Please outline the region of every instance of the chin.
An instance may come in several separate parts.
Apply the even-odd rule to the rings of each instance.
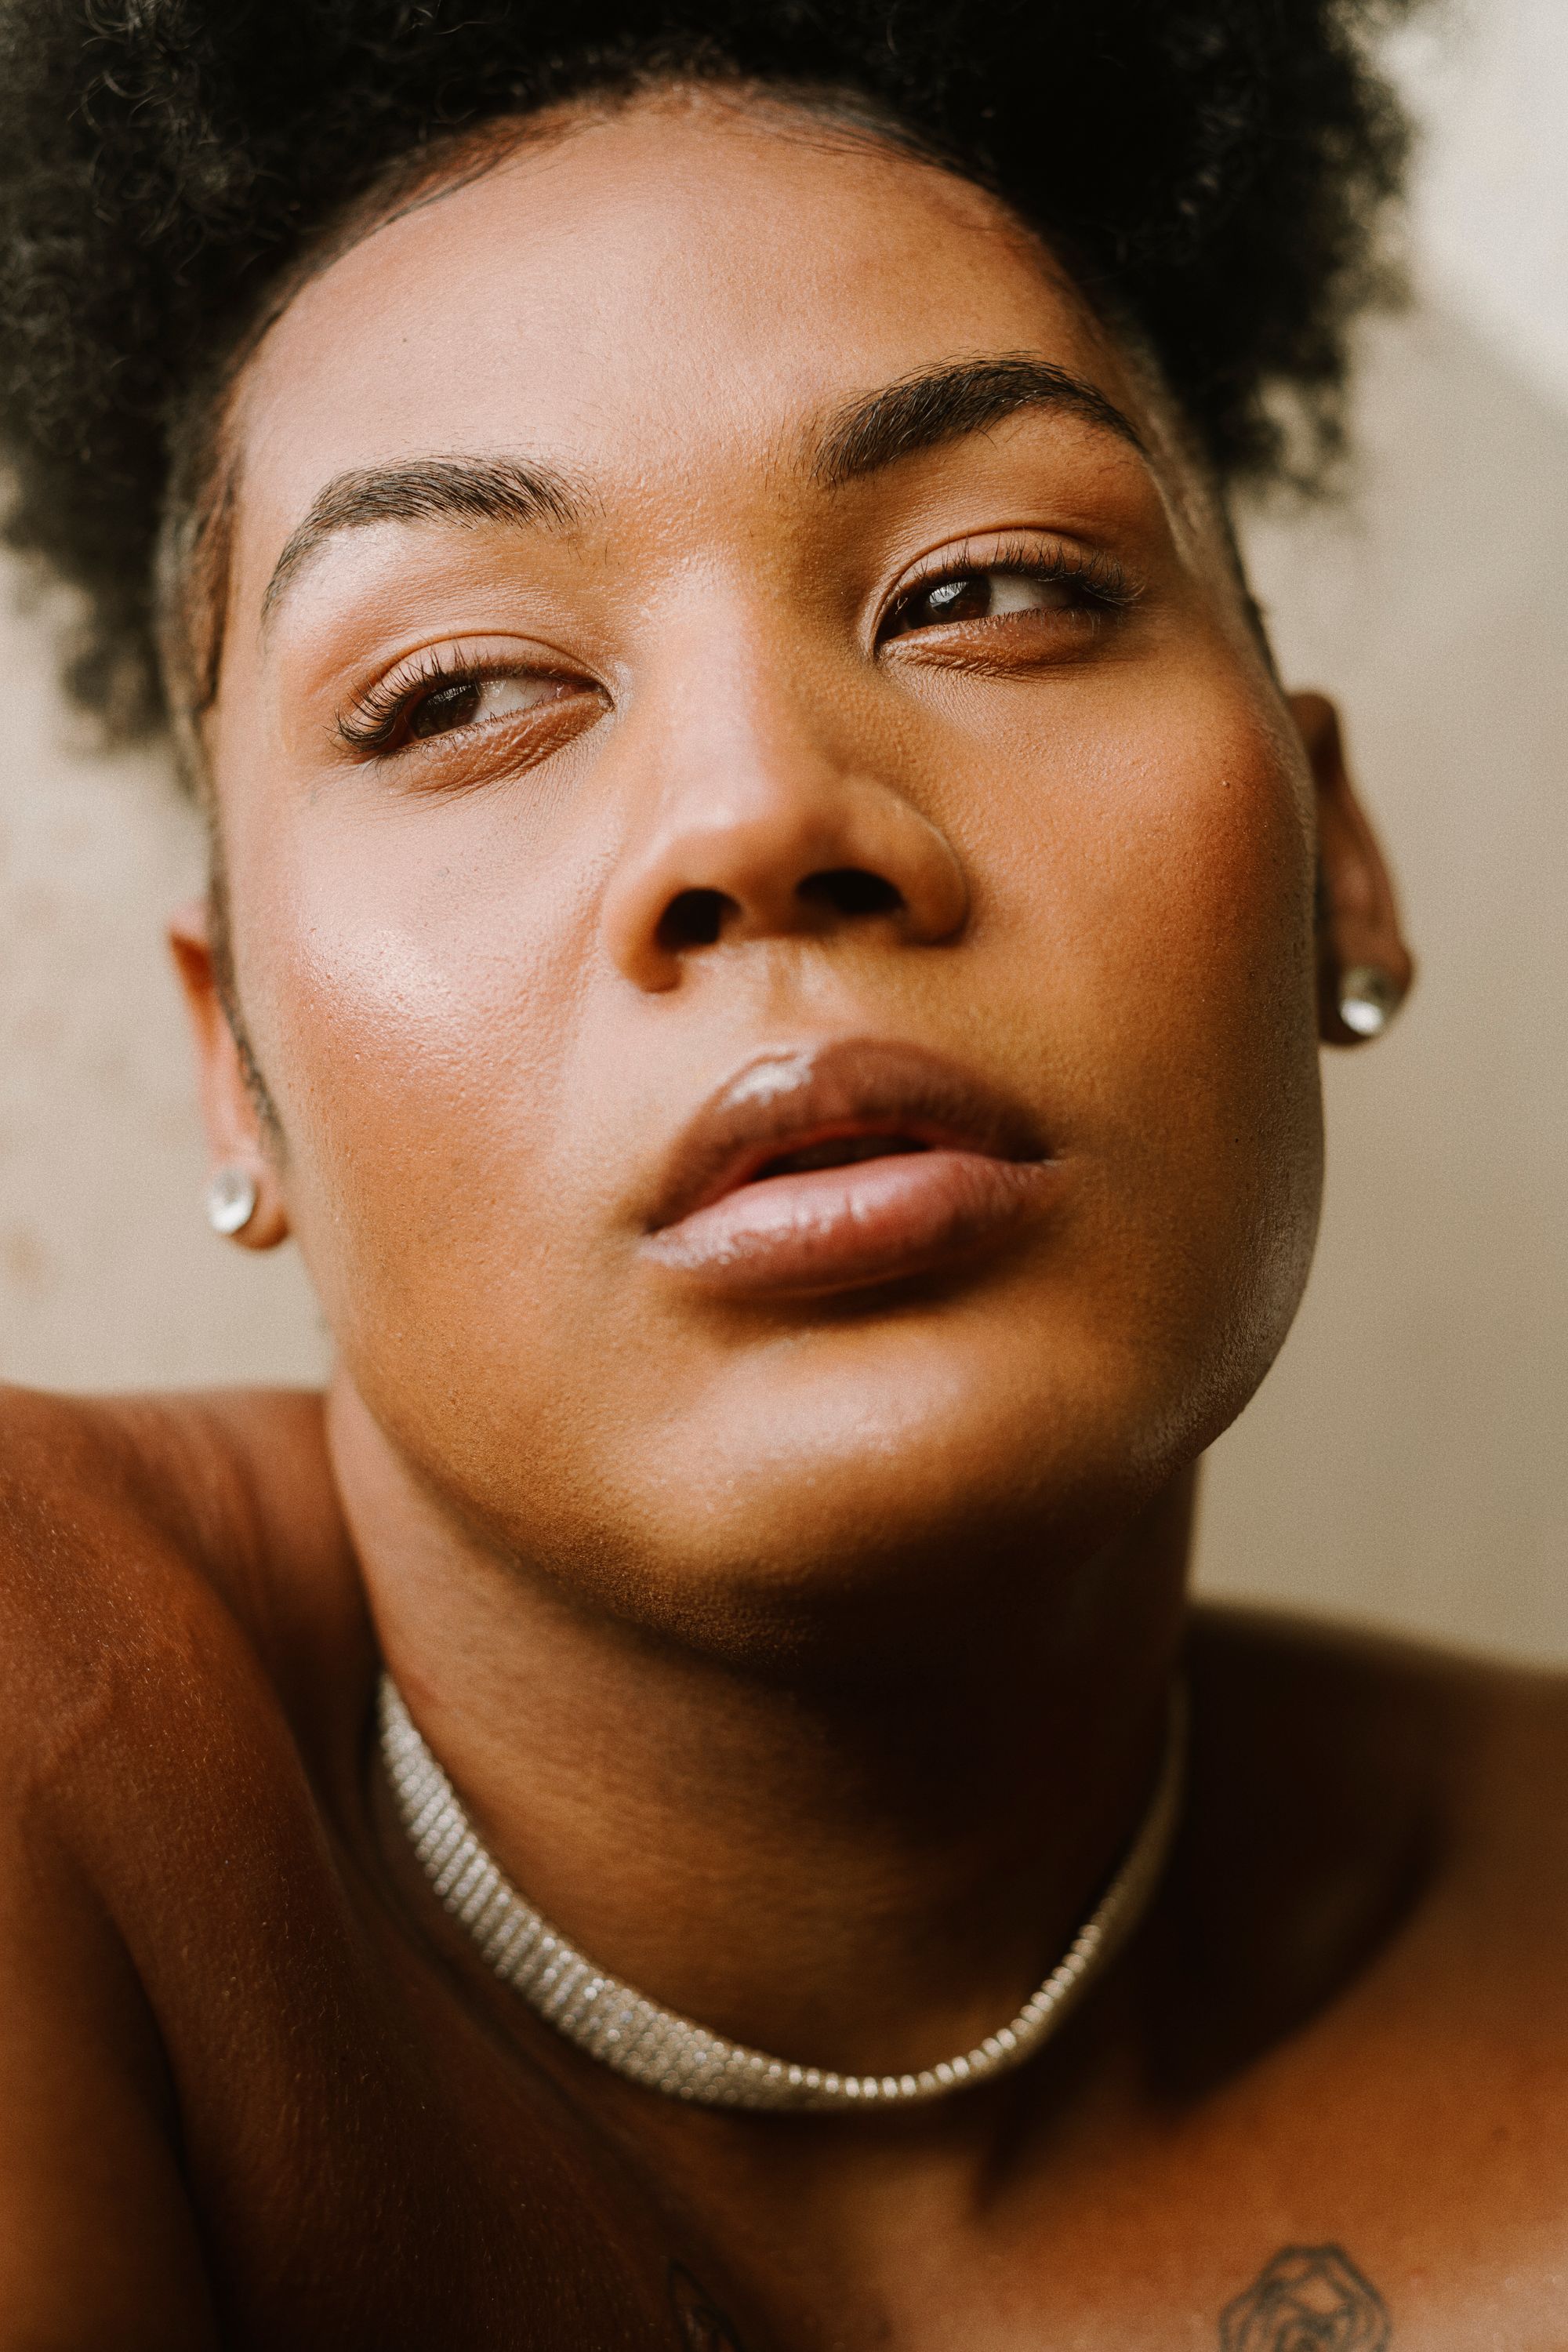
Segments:
[[[1215,1432],[1173,1403],[1167,1383],[1152,1395],[1146,1355],[1076,1349],[1015,1319],[955,1331],[941,1318],[904,1314],[755,1349],[641,1433],[568,1527],[542,1525],[538,1480],[503,1512],[519,1554],[563,1553],[620,1611],[683,1635],[774,1645],[835,1642],[862,1607],[885,1636],[889,1610],[923,1591],[940,1612],[975,1597],[976,1579],[1067,1574],[1112,1543],[1188,1465]]]
[[[1131,1249],[1096,1231],[1041,1240],[1026,1253],[945,1276],[758,1312],[647,1313],[634,1286],[567,1314],[560,1297],[530,1300],[515,1282],[479,1296],[458,1281],[381,1323],[421,1343],[375,1354],[381,1377],[361,1390],[382,1430],[459,1523],[483,1528],[492,1556],[546,1567],[554,1584],[620,1616],[686,1636],[764,1642],[828,1640],[861,1603],[881,1611],[923,1589],[946,1611],[981,1578],[1068,1574],[1114,1543],[1236,1416],[1263,1378],[1289,1325],[1310,1261],[1310,1221],[1283,1213],[1211,1232],[1205,1250]]]

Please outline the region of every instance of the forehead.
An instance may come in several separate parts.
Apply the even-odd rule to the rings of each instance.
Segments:
[[[324,481],[360,466],[437,451],[528,449],[592,484],[632,487],[673,473],[716,490],[727,471],[795,455],[801,432],[849,394],[968,352],[1028,351],[1091,378],[1125,404],[1140,404],[1121,359],[1040,244],[984,190],[870,140],[850,140],[805,116],[711,99],[671,97],[525,140],[481,175],[426,199],[360,239],[298,294],[249,366],[234,421],[242,460],[242,543],[268,561]]]

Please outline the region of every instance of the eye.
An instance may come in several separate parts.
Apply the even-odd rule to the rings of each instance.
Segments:
[[[992,549],[989,562],[962,562],[962,551],[896,596],[879,632],[879,643],[928,630],[1028,624],[1032,618],[1061,614],[1087,623],[1131,605],[1137,592],[1112,559],[1073,546],[1040,547],[1037,543]]]
[[[342,743],[358,755],[394,756],[414,746],[497,730],[498,736],[537,720],[545,739],[554,739],[553,708],[580,703],[584,721],[603,706],[603,696],[584,677],[565,676],[513,656],[506,659],[454,647],[418,653],[364,690],[339,718],[338,731]]]
[[[1031,612],[1069,609],[1084,601],[1079,591],[1062,580],[999,568],[966,572],[927,583],[899,600],[883,635],[956,623],[991,620]]]
[[[425,693],[407,709],[406,733],[411,740],[426,740],[462,728],[491,724],[548,702],[558,701],[576,690],[564,680],[534,675],[515,674],[456,679]]]

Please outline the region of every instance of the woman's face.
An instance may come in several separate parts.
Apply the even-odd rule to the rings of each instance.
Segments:
[[[1143,379],[991,198],[917,162],[727,100],[670,98],[537,142],[369,234],[300,293],[247,371],[233,425],[242,461],[231,602],[212,749],[226,857],[237,1002],[280,1128],[276,1181],[358,1392],[395,1446],[487,1538],[648,1605],[868,1574],[929,1544],[1103,1537],[1226,1423],[1272,1360],[1305,1279],[1319,1194],[1311,783],[1301,745],[1247,628],[1216,530]],[[247,1116],[220,1041],[208,1055],[218,1124]]]

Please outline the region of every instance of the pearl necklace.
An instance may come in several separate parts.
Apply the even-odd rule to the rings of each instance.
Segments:
[[[555,2031],[616,2072],[664,2094],[700,2105],[764,2110],[841,2110],[924,2104],[1006,2073],[1030,2058],[1054,2032],[1141,1921],[1166,1859],[1179,1809],[1184,1750],[1184,1707],[1173,1693],[1164,1757],[1149,1810],[1106,1892],[1061,1959],[1011,2021],[964,2053],[916,2074],[858,2076],[787,2062],[729,2040],[648,2000],[584,1957],[512,1888],[479,1839],[447,1779],[412,1721],[390,1675],[383,1675],[378,1700],[383,1761],[405,1830],[435,1895],[471,1937],[482,1958]]]

